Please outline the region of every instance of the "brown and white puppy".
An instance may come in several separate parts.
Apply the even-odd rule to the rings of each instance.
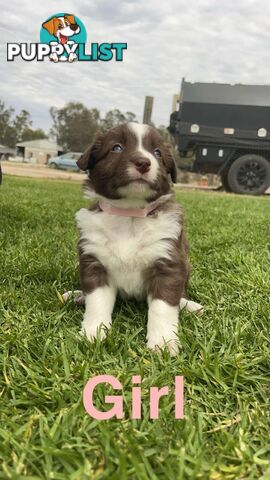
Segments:
[[[79,160],[77,165],[83,170],[88,170],[89,177],[86,183],[86,190],[93,193],[100,201],[89,209],[83,208],[75,215],[80,232],[79,253],[81,286],[85,297],[85,313],[81,329],[91,341],[99,333],[104,337],[112,322],[112,314],[117,293],[138,298],[147,298],[148,304],[147,346],[152,349],[161,348],[167,346],[173,355],[178,351],[177,332],[179,308],[184,306],[190,311],[202,311],[201,305],[185,299],[189,273],[187,246],[183,230],[183,212],[181,206],[176,202],[172,193],[169,178],[176,183],[177,172],[175,162],[161,136],[153,127],[135,123],[129,123],[114,128],[98,136],[95,142]]]
[[[75,19],[74,15],[66,14],[64,16],[54,17],[47,21],[42,24],[43,28],[44,28],[52,35],[57,39],[57,42],[51,42],[52,45],[56,45],[58,43],[62,45],[68,44],[71,45],[75,42],[68,38],[80,32],[80,28]],[[71,62],[77,59],[77,55],[71,51],[68,57],[62,56],[60,58],[61,61],[67,61]],[[59,62],[59,56],[55,53],[50,54],[50,59],[55,62]]]

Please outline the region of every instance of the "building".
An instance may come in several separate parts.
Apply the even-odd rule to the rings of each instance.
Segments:
[[[61,155],[64,151],[62,147],[51,141],[47,139],[39,139],[35,140],[23,142],[16,145],[17,151],[17,155],[23,158],[24,161],[29,162],[40,164],[47,164],[49,159],[56,156]]]
[[[16,152],[16,149],[5,146],[1,144],[0,145],[0,159],[5,160],[3,159],[8,159],[9,156],[14,156]]]

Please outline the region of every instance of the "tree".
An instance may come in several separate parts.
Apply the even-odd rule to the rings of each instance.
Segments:
[[[104,131],[114,127],[123,123],[138,121],[136,119],[136,115],[131,112],[122,113],[119,109],[115,109],[106,113],[105,117],[101,120],[101,129]]]
[[[9,147],[14,148],[18,142],[37,139],[42,138],[47,138],[45,132],[41,129],[34,130],[31,128],[32,124],[29,112],[25,110],[23,110],[13,118],[14,116],[14,109],[10,107],[7,108],[4,103],[0,99],[0,143],[4,145]]]
[[[87,147],[92,142],[100,121],[100,112],[96,109],[89,109],[81,103],[70,102],[62,108],[58,109],[54,107],[51,107],[50,111],[53,121],[53,125],[51,132],[56,138],[58,144],[62,146],[66,150],[70,150],[80,152],[84,151]]]
[[[16,133],[13,128],[12,125],[12,117],[14,113],[14,109],[10,107],[6,109],[5,103],[0,100],[0,143],[9,147],[14,147],[16,143]]]
[[[22,110],[19,114],[18,113],[12,123],[13,128],[15,129],[16,135],[16,143],[21,142],[23,138],[23,132],[26,130],[30,129],[31,125],[32,127],[32,122],[30,118],[30,114],[27,110]]]
[[[100,118],[100,112],[95,108],[89,109],[81,103],[70,102],[62,108],[58,109],[54,107],[51,107],[50,112],[53,119],[53,126],[50,133],[56,138],[58,144],[62,146],[66,150],[81,152],[85,150],[93,141],[95,134],[97,130],[105,131],[122,123],[136,121],[136,116],[131,112],[122,113],[120,110],[116,109],[107,112],[104,118]]]
[[[34,130],[30,128],[25,128],[22,133],[22,141],[28,141],[40,139],[44,139],[48,138],[48,137],[43,130],[39,128],[39,129]]]

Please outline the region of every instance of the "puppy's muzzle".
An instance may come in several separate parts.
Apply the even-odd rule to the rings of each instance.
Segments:
[[[138,158],[133,161],[133,162],[137,171],[142,174],[146,173],[150,170],[151,164],[150,160],[146,158]]]

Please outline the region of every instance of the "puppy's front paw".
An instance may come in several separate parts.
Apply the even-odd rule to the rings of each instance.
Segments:
[[[90,342],[93,342],[97,337],[101,340],[104,340],[107,334],[107,332],[110,327],[110,323],[105,323],[107,324],[94,322],[93,321],[89,322],[89,320],[85,320],[82,322],[81,333],[81,334],[86,336]]]
[[[77,55],[73,52],[72,51],[69,55],[68,60],[69,63],[73,63],[72,62],[77,60]]]
[[[157,338],[151,337],[153,338],[148,338],[148,340],[147,345],[149,349],[154,350],[154,351],[159,353],[161,351],[159,350],[168,349],[169,353],[171,356],[175,356],[178,354],[180,346],[179,342],[177,338],[177,337],[165,340],[164,338]]]
[[[57,54],[56,53],[52,53],[49,57],[51,61],[54,61],[52,62],[57,63],[59,60],[59,58]]]

